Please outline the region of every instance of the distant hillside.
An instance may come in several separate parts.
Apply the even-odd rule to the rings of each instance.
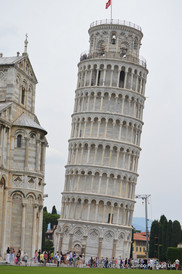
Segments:
[[[132,222],[133,227],[137,230],[140,230],[141,232],[145,232],[146,228],[145,218],[143,217],[133,217],[133,224]],[[149,232],[151,227],[152,221],[153,220],[149,220],[148,222],[148,226]]]

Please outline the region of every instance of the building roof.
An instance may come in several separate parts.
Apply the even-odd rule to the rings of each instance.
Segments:
[[[140,241],[145,241],[146,243],[146,232],[143,232],[139,233],[134,233],[133,235],[133,239],[137,241],[137,240]]]
[[[13,125],[25,127],[27,127],[39,129],[47,133],[45,129],[43,128],[37,123],[29,117],[24,113],[23,113],[14,121]]]
[[[4,102],[0,103],[0,113],[2,111],[12,104],[11,102]]]
[[[33,68],[29,59],[28,54],[23,53],[23,55],[21,56],[5,57],[1,57],[0,55],[0,66],[7,65],[12,66],[18,64],[21,60],[26,59],[27,59],[27,60],[29,63],[32,73],[31,77],[30,75],[29,75],[35,82],[36,83],[38,82],[34,72]]]
[[[16,56],[12,57],[0,57],[0,65],[12,65],[16,63],[25,57],[23,56]]]

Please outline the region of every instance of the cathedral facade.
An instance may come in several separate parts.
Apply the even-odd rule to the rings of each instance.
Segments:
[[[19,52],[15,57],[4,57],[0,53],[0,257],[4,257],[7,247],[13,247],[16,252],[19,248],[23,252],[27,252],[31,259],[36,249],[41,249],[42,229],[43,207],[44,177],[45,154],[47,143],[45,136],[47,133],[41,126],[35,114],[35,92],[37,81],[27,53],[27,39],[25,42],[25,52],[20,56]]]
[[[148,72],[145,60],[138,55],[143,35],[140,27],[129,22],[116,20],[105,20],[92,23],[89,30],[90,42],[90,50],[82,54],[78,66],[78,81],[75,96],[74,112],[72,116],[72,124],[71,137],[69,141],[69,151],[66,169],[64,190],[62,194],[62,201],[61,214],[56,233],[55,249],[64,252],[71,250],[85,255],[86,259],[92,257],[114,257],[129,258],[132,232],[132,220],[135,201],[135,189],[138,175],[137,171],[140,152],[140,141],[143,123],[143,111],[145,99],[145,86]]]

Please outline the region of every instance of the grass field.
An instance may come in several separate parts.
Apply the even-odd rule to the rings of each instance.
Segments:
[[[162,274],[168,274],[172,271],[166,270],[152,270],[152,273],[151,270],[141,270],[117,269],[106,269],[102,268],[88,269],[82,268],[84,269],[76,268],[66,268],[58,267],[60,268],[52,267],[28,267],[8,266],[0,266],[0,273],[2,274],[11,273],[24,274],[28,273],[37,274],[45,274],[49,273],[58,274],[56,273],[63,274],[107,274],[118,274],[122,272],[122,273],[131,274],[141,274],[142,272],[146,274],[151,274],[154,272],[158,272]]]

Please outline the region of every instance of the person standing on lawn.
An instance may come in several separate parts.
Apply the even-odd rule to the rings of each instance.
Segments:
[[[21,261],[20,263],[21,257],[21,252],[20,249],[17,253],[16,257],[17,259],[17,264],[20,266]]]
[[[10,248],[8,246],[6,253],[6,263],[8,263],[9,265],[10,261]]]
[[[59,267],[60,261],[60,256],[58,252],[57,254],[57,267]]]
[[[13,247],[10,247],[10,263],[13,263],[14,261],[14,252],[15,252]]]
[[[38,261],[40,264],[40,259],[41,251],[39,248],[38,255]]]
[[[47,251],[44,251],[44,263],[45,267],[48,259],[48,256]]]
[[[28,256],[27,252],[25,251],[23,258],[25,265],[26,266],[27,266]]]
[[[44,254],[42,252],[40,255],[40,263],[44,263]]]
[[[176,270],[179,270],[179,264],[180,262],[178,258],[177,260],[176,258],[175,263]]]

